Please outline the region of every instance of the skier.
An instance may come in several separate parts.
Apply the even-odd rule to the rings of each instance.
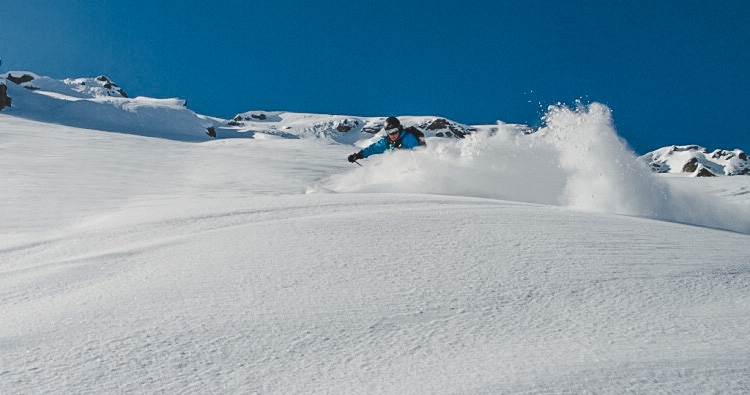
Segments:
[[[386,119],[384,129],[387,135],[369,146],[358,152],[348,156],[348,161],[353,163],[360,159],[363,159],[375,154],[383,154],[386,150],[403,149],[411,149],[424,144],[424,135],[415,128],[404,129],[399,120],[395,117],[391,116]]]

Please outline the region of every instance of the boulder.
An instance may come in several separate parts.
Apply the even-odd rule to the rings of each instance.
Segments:
[[[8,80],[18,85],[34,80],[34,77],[30,75],[26,74],[20,77],[16,77],[11,74],[8,74],[7,79]]]
[[[7,87],[4,83],[0,83],[0,110],[1,110],[6,107],[10,107],[11,105],[11,98],[7,96]]]

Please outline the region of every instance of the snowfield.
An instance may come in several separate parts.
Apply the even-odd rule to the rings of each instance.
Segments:
[[[252,138],[212,140],[161,138],[69,126],[2,111],[0,120],[0,393],[259,393],[426,393],[746,393],[750,391],[750,177],[692,178],[652,174],[640,167],[612,127],[607,108],[594,105],[585,110],[551,109],[546,128],[533,136],[478,133],[464,140],[431,138],[425,150],[391,153],[363,160],[361,168],[345,161],[358,147],[324,138],[286,138],[257,132]],[[181,111],[170,104],[163,114]]]

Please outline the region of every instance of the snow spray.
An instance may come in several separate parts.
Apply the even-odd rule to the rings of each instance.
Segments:
[[[577,210],[635,216],[750,233],[750,215],[745,207],[734,206],[696,191],[686,192],[672,187],[652,172],[616,132],[610,108],[600,103],[583,104],[577,102],[575,106],[557,105],[549,106],[543,118],[543,126],[533,133],[527,133],[531,128],[499,123],[496,127],[479,130],[463,139],[430,138],[425,149],[391,152],[369,158],[367,166],[333,177],[327,183],[330,188],[342,192],[372,192],[440,194],[484,198],[539,204],[557,205]]]

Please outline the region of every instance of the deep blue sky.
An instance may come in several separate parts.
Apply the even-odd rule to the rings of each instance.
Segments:
[[[556,102],[573,103],[576,99],[606,103],[613,111],[617,132],[640,154],[669,144],[698,144],[710,149],[750,149],[750,3],[745,0],[700,1],[466,0],[305,1],[273,0],[263,1],[25,0],[4,5],[0,19],[0,71],[26,70],[54,78],[108,76],[132,96],[181,97],[195,112],[227,118],[248,110],[281,110],[369,116],[404,115],[441,115],[466,124],[505,122],[539,125],[543,107]]]

